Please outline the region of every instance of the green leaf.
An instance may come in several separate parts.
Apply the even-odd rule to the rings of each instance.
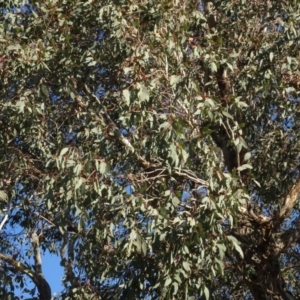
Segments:
[[[288,94],[294,92],[295,90],[295,88],[293,87],[287,87],[286,89],[285,87],[285,92]]]
[[[81,176],[80,178],[76,178],[75,182],[76,182],[75,186],[75,190],[79,189],[84,181],[84,180]]]
[[[172,199],[172,203],[174,207],[178,207],[178,206],[180,202],[180,201],[177,197],[173,196]]]
[[[172,284],[173,286],[173,295],[177,295],[178,290],[178,286],[179,286],[177,282],[174,281]]]
[[[233,120],[233,116],[227,112],[226,111],[222,111],[222,114],[227,117]]]
[[[171,77],[170,75],[170,85],[172,86],[176,84],[181,80],[181,76],[176,75],[172,75]]]
[[[246,169],[252,169],[252,166],[248,164],[246,164],[239,166],[237,169],[237,170],[242,171]]]
[[[244,156],[244,161],[248,161],[251,157],[251,152],[247,152]]]
[[[0,190],[0,199],[4,200],[5,201],[9,200],[8,199],[8,195],[2,190]]]
[[[217,72],[217,64],[216,66],[215,62],[211,62],[210,67],[212,72]]]
[[[69,149],[70,148],[66,147],[62,149],[59,156],[61,157],[65,155],[69,150]]]
[[[106,174],[108,170],[108,166],[107,163],[102,161],[99,166],[99,169],[98,169],[101,174]]]
[[[205,296],[206,299],[208,300],[209,298],[209,289],[205,286],[203,286],[203,292]]]
[[[179,158],[177,153],[177,149],[176,145],[172,143],[170,146],[169,151],[170,149],[170,156],[172,159],[172,161],[176,164],[174,165],[178,165],[179,161]]]
[[[139,100],[142,102],[146,102],[145,101],[147,102],[149,99],[149,95],[148,91],[146,87],[142,85],[140,88],[139,92],[138,93]]]
[[[25,101],[21,100],[22,101],[17,101],[16,106],[17,107],[19,108],[19,113],[24,113],[25,103]]]
[[[123,95],[126,101],[126,104],[129,105],[130,105],[130,94],[129,90],[125,89],[124,91],[123,89]]]
[[[184,261],[182,264],[184,269],[188,272],[190,271],[190,266],[188,262]]]
[[[45,97],[43,98],[49,99],[49,93],[47,87],[45,85],[41,85],[41,94]]]
[[[231,242],[235,249],[239,253],[242,258],[244,257],[243,251],[242,250],[237,239],[235,237],[231,236],[227,236],[227,237]]]
[[[147,255],[147,245],[145,241],[143,240],[141,245],[142,251],[142,252],[144,256]]]
[[[171,278],[167,278],[165,282],[165,286],[164,284],[165,287],[169,286],[172,282],[172,279]]]

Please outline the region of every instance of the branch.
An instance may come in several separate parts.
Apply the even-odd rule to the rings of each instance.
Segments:
[[[7,212],[4,217],[2,221],[1,222],[0,227],[0,231],[1,231],[5,224],[10,214],[11,208],[11,200],[12,202],[11,198],[8,202],[8,207]],[[0,198],[7,201],[8,197],[6,193],[4,191],[0,190],[0,195],[1,193]]]
[[[40,300],[50,300],[51,298],[51,290],[49,285],[45,278],[41,279],[39,275],[34,272],[30,269],[24,264],[15,260],[13,257],[9,257],[1,253],[0,254],[0,260],[1,260],[7,263],[12,267],[11,270],[12,272],[16,273],[20,272],[28,276],[36,285],[40,294]]]
[[[251,220],[252,220],[261,225],[267,224],[268,223],[272,221],[272,219],[268,217],[261,214],[255,214],[251,208],[249,209],[246,208],[242,206],[241,205],[238,209],[238,212],[244,216],[246,216]]]
[[[275,235],[275,242],[276,252],[279,253],[280,253],[290,246],[291,244],[300,242],[300,233],[299,228],[294,228],[281,233],[279,233]]]
[[[300,242],[300,233],[299,229],[292,229],[285,232],[281,234],[276,234],[275,232],[290,213],[294,206],[299,194],[300,190],[300,179],[290,190],[288,194],[285,198],[283,202],[282,206],[277,215],[272,218],[265,216],[261,214],[255,214],[251,208],[240,206],[238,210],[241,215],[245,218],[249,219],[249,221],[253,221],[267,229],[269,233],[271,232],[275,233],[275,238],[276,243],[274,251],[279,254],[291,244],[291,243]]]
[[[110,117],[107,113],[104,113],[105,117],[107,120],[109,124],[106,126],[112,128],[113,136],[122,144],[126,147],[129,148],[132,153],[135,153],[135,154],[137,158],[144,168],[149,168],[151,165],[151,163],[146,160],[141,156],[136,153],[134,147],[132,145],[126,137],[124,137],[117,126]],[[95,99],[97,102],[97,103],[101,105],[101,103],[97,96],[93,94],[86,84],[84,84],[85,91],[86,91],[88,95]]]
[[[6,222],[8,218],[8,214],[5,214],[5,216],[2,221],[0,225],[0,231],[1,231]]]
[[[24,264],[15,260],[13,257],[9,257],[1,253],[0,254],[0,260],[1,260],[7,263],[13,268],[10,270],[16,273],[19,272],[26,274],[29,277],[34,281],[35,279],[35,273],[31,270]]]
[[[70,240],[68,232],[65,232],[64,235],[63,239],[63,243],[60,249],[61,261],[62,259],[61,263],[66,270],[66,280],[67,280],[71,283],[73,287],[78,287],[79,285],[78,279],[74,273],[73,271],[74,257],[74,246],[75,240]],[[67,259],[66,257],[66,251],[68,255]]]
[[[285,199],[283,199],[283,202],[281,207],[278,213],[274,218],[273,225],[276,228],[278,228],[285,219],[290,213],[294,206],[299,194],[300,190],[300,181],[299,179],[297,183],[293,185]]]
[[[126,137],[122,134],[117,126],[107,113],[104,113],[105,117],[107,121],[107,127],[110,127],[112,129],[113,137],[116,139],[127,148],[134,154],[138,161],[144,169],[150,169],[148,168],[154,169],[159,167],[159,164],[155,163],[155,164],[148,161],[143,157],[136,152],[134,147]],[[208,186],[208,182],[204,180],[198,178],[194,172],[187,170],[181,170],[176,167],[175,174],[178,176],[183,177],[201,185]],[[167,169],[163,169],[163,173],[160,168],[157,173],[155,169],[153,176],[157,176],[159,173],[159,176],[165,176],[170,175]],[[97,96],[92,93],[85,83],[84,87],[87,93],[92,97],[100,104],[101,103]]]
[[[40,300],[50,300],[51,298],[51,289],[43,274],[42,269],[42,261],[39,246],[39,239],[38,235],[34,232],[33,231],[31,239],[34,249],[35,272],[35,275],[33,279],[33,280],[37,287],[40,295]]]

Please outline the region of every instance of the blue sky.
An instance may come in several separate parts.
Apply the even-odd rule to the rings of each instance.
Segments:
[[[63,269],[60,265],[60,257],[57,256],[52,254],[46,253],[43,257],[43,272],[46,279],[50,285],[52,292],[53,296],[55,294],[59,294],[62,290],[63,289],[62,284],[62,279],[64,275]]]

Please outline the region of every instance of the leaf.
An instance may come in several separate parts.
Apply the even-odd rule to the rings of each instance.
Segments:
[[[209,289],[205,286],[204,285],[203,290],[204,294],[206,299],[208,300],[209,298]]]
[[[222,114],[227,117],[233,120],[233,116],[227,112],[226,111],[222,111]]]
[[[145,241],[143,239],[142,244],[141,246],[143,255],[146,256],[147,254],[147,245]]]
[[[177,148],[175,144],[173,142],[170,146],[169,151],[170,149],[170,156],[172,159],[172,161],[176,164],[174,165],[178,165],[179,161],[179,158],[177,152]]]
[[[129,105],[130,105],[130,93],[128,89],[124,89],[126,90],[123,90],[123,95],[126,101],[126,104]]]
[[[66,147],[62,149],[59,156],[61,157],[67,153],[69,149],[70,148]]]
[[[243,259],[243,256],[244,258],[243,252],[240,246],[238,241],[235,237],[231,236],[227,236],[227,237],[232,243],[232,244],[237,251]]]
[[[16,106],[17,107],[19,108],[19,113],[24,113],[25,103],[25,101],[19,100],[21,101],[17,101]]]
[[[295,88],[293,87],[287,87],[286,89],[285,87],[285,92],[289,94],[290,93],[295,91]]]
[[[217,72],[217,65],[213,62],[211,62],[210,67],[212,72]]]
[[[252,169],[252,166],[248,164],[246,164],[239,166],[237,169],[237,170],[242,171],[246,169]]]
[[[75,190],[76,190],[81,187],[82,184],[84,180],[81,176],[80,178],[76,178],[78,179],[74,182],[76,182],[75,186]]]
[[[177,197],[173,196],[175,197],[172,197],[172,203],[174,207],[178,207],[178,206],[180,202],[180,201]]]
[[[178,289],[178,283],[174,281],[172,284],[173,286],[174,291],[173,289],[173,295],[177,295]]]
[[[181,76],[173,75],[170,77],[170,85],[172,86],[179,82],[181,80]]]
[[[182,264],[184,269],[188,272],[190,271],[190,266],[188,262],[184,261]]]
[[[41,93],[44,97],[44,98],[48,99],[49,97],[49,93],[47,87],[45,85],[41,85]]]
[[[160,123],[159,130],[164,130],[170,127],[170,124],[167,120],[165,123],[164,121],[161,125]]]
[[[19,44],[15,45],[11,45],[7,46],[6,50],[8,51],[13,50],[17,50],[21,49],[21,45],[17,45]]]
[[[47,206],[48,210],[50,210],[52,206],[52,202],[51,199],[47,199]]]
[[[130,236],[130,240],[132,241],[136,239],[137,235],[136,231],[135,230],[131,230]]]
[[[8,199],[8,195],[2,190],[0,190],[0,199],[7,201]]]
[[[224,273],[224,263],[216,258],[214,259],[217,266],[217,268],[220,274],[223,275]]]
[[[102,161],[99,166],[99,169],[98,169],[101,174],[106,174],[108,169],[108,167],[107,163]]]
[[[244,156],[244,161],[248,161],[251,157],[251,152],[247,152]]]
[[[79,175],[82,169],[82,165],[80,163],[76,165],[74,169],[74,173],[77,175]]]
[[[149,94],[147,88],[145,86],[141,86],[141,87],[138,93],[138,96],[141,102],[144,102],[149,100]]]
[[[254,179],[253,180],[258,187],[261,187],[260,183]]]
[[[75,206],[75,210],[74,217],[76,217],[81,214],[81,210],[76,204]]]
[[[166,282],[165,280],[165,286],[164,284],[165,287],[169,286],[172,282],[172,279],[171,278],[167,278]]]
[[[206,106],[213,107],[217,106],[216,105],[214,101],[210,98],[206,98],[205,102],[204,102]]]
[[[219,250],[220,259],[223,259],[225,256],[226,250],[226,246],[223,244],[217,243],[216,247],[217,246]]]

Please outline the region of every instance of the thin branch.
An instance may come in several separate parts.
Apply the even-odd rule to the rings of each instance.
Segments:
[[[154,164],[148,161],[143,157],[138,154],[135,150],[135,149],[128,139],[122,134],[117,126],[106,112],[105,114],[105,118],[107,119],[109,124],[106,126],[112,128],[113,136],[122,144],[131,151],[135,155],[137,159],[144,169],[155,168],[159,167],[159,165],[158,164]],[[187,170],[180,170],[179,168],[175,168],[175,174],[179,176],[181,176],[194,182],[205,186],[208,186],[208,182],[204,180],[198,178],[194,172]],[[97,96],[93,94],[87,86],[86,83],[84,86],[87,93],[92,97],[100,104],[102,104],[101,103]],[[160,172],[161,169],[157,171],[159,171],[159,175],[165,174],[169,174],[167,170],[165,169],[162,174],[162,172]],[[155,177],[155,174],[153,178],[156,178],[157,174]],[[153,171],[156,173],[157,170]]]
[[[74,255],[74,246],[75,240],[71,241],[69,237],[69,233],[65,231],[63,239],[63,243],[60,249],[60,253],[62,261],[62,265],[65,267],[66,271],[66,280],[70,281],[74,287],[78,286],[78,280],[73,271]],[[68,253],[68,257],[66,257],[66,253]]]
[[[3,219],[0,225],[0,231],[1,231],[8,218],[8,214],[6,214]]]

